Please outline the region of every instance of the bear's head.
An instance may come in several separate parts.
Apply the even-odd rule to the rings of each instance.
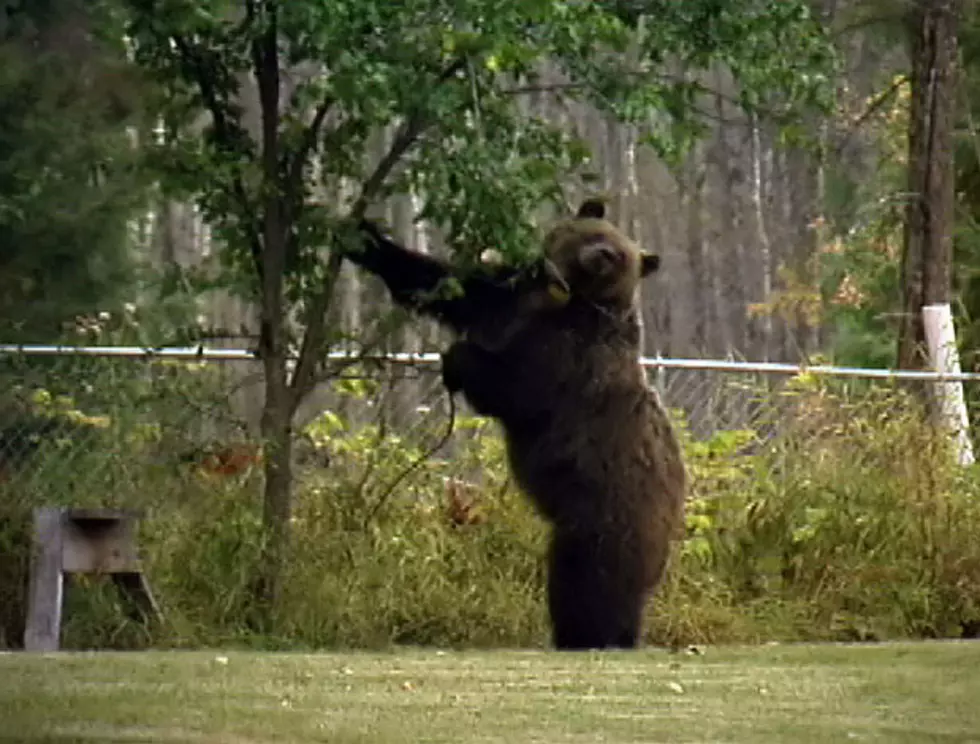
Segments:
[[[583,203],[575,216],[556,224],[545,237],[544,256],[553,266],[553,270],[563,278],[571,295],[602,306],[613,308],[632,307],[636,288],[641,279],[657,270],[660,263],[659,255],[641,252],[638,246],[605,218],[605,207],[601,201],[592,199]]]

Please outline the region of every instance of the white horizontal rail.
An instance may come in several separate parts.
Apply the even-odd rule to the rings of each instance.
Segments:
[[[644,357],[639,361],[647,369],[679,369],[736,373],[756,373],[792,376],[806,374],[853,378],[942,382],[980,382],[980,373],[961,372],[944,374],[940,372],[858,368],[827,365],[745,362],[727,360]],[[0,344],[0,354],[31,356],[79,356],[139,359],[165,359],[208,362],[229,361],[256,361],[260,359],[259,353],[253,350],[194,347],[175,347],[147,348],[136,346],[75,346],[51,345]],[[405,352],[382,354],[360,354],[352,352],[329,352],[326,358],[337,361],[362,361],[413,365],[439,364],[440,355],[436,353],[417,353]]]

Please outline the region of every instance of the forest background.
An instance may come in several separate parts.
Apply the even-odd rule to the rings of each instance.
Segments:
[[[541,645],[547,640],[540,559],[544,527],[510,483],[495,427],[461,412],[446,443],[447,408],[435,368],[331,359],[326,352],[438,351],[446,337],[391,307],[379,285],[343,263],[352,219],[371,214],[410,247],[470,262],[489,246],[513,262],[533,254],[538,228],[588,194],[605,194],[615,223],[663,259],[661,274],[642,288],[645,355],[880,367],[923,367],[920,307],[933,301],[952,303],[963,367],[977,371],[980,328],[980,133],[976,128],[980,13],[966,0],[599,2],[290,2],[4,0],[0,19],[0,342],[250,348],[260,360],[217,364],[5,354],[2,361],[0,645],[20,644],[32,508],[40,504],[127,506],[149,509],[143,532],[149,574],[166,611],[164,623],[147,628],[126,618],[110,589],[82,580],[68,594],[66,645],[193,645],[234,642],[299,646],[407,644]],[[973,467],[956,464],[919,388],[799,376],[790,380],[694,371],[655,376],[684,438],[693,480],[686,536],[654,611],[649,640],[664,643],[975,635],[980,629],[980,482]]]

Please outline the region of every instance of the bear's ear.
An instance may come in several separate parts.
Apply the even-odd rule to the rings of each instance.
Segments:
[[[659,269],[661,261],[659,255],[650,253],[641,253],[641,268],[640,273],[641,277],[645,277],[655,272]]]
[[[577,218],[604,219],[605,215],[605,205],[601,199],[595,198],[591,198],[582,203],[576,215]]]

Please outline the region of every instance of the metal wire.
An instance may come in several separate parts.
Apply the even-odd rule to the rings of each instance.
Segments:
[[[746,362],[732,360],[643,357],[639,362],[649,370],[669,369],[761,374],[791,376],[806,374],[864,379],[944,382],[980,381],[980,373],[961,372],[956,374],[943,372],[860,368],[828,365]],[[150,348],[134,346],[82,346],[1,344],[0,354],[31,356],[80,356],[141,359],[162,359],[217,362],[226,361],[257,361],[261,358],[258,351],[245,349],[216,349],[201,347],[178,347]],[[440,355],[436,353],[419,353],[359,354],[351,352],[330,352],[325,357],[331,361],[345,361],[360,360],[392,364],[425,365],[440,364]]]

